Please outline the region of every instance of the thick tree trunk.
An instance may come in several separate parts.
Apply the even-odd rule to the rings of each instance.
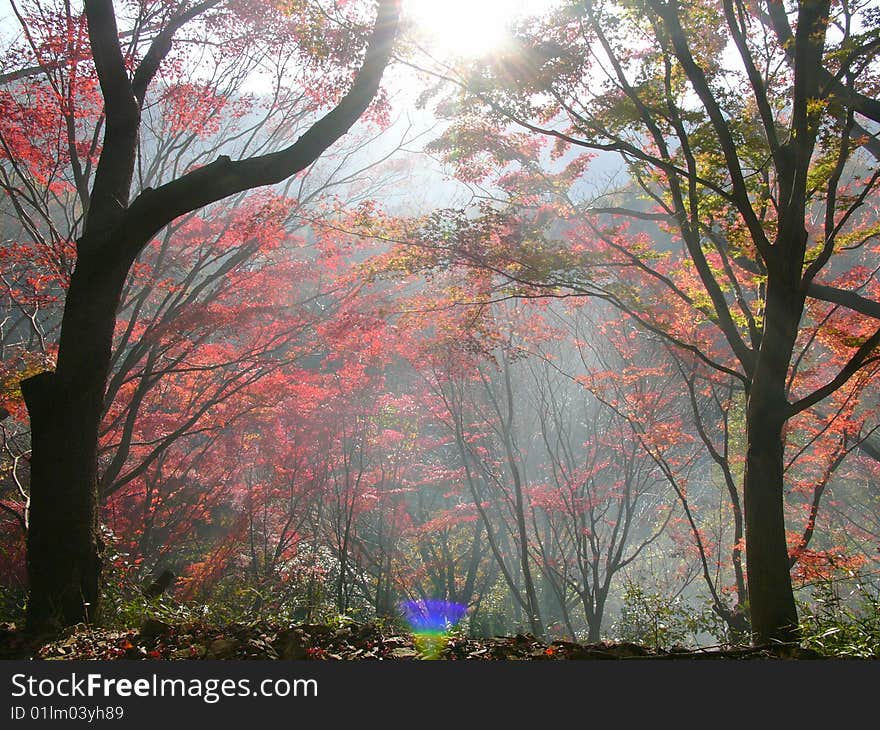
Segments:
[[[788,407],[785,392],[789,363],[803,304],[796,294],[785,296],[792,288],[780,295],[771,281],[768,291],[765,318],[765,332],[748,398],[746,426],[747,434],[747,452],[744,483],[744,497],[746,532],[746,550],[749,604],[752,630],[756,643],[788,642],[796,639],[798,619],[791,582],[784,516],[783,433]]]
[[[177,217],[241,191],[277,183],[309,166],[353,125],[375,97],[397,33],[399,0],[381,0],[363,64],[347,94],[293,144],[280,151],[233,162],[227,156],[154,189],[147,188],[129,205],[129,195],[136,154],[141,105],[148,86],[170,47],[175,32],[184,24],[217,3],[203,2],[174,17],[157,37],[131,79],[126,68],[111,0],[87,0],[85,5],[93,54],[105,104],[106,121],[103,148],[96,171],[82,239],[77,242],[77,263],[66,298],[55,373],[43,373],[21,383],[32,426],[31,493],[28,542],[29,601],[27,623],[31,631],[40,632],[97,618],[100,610],[101,542],[98,530],[97,462],[99,428],[110,365],[116,311],[129,268],[151,237]]]
[[[761,422],[762,409],[755,407],[755,418],[748,426],[749,440],[745,480],[745,495],[747,532],[746,547],[748,571],[751,625],[757,642],[791,641],[796,638],[797,616],[790,575],[783,509],[782,443],[781,429]]]
[[[128,265],[108,267],[109,261],[98,262],[95,257],[81,256],[72,278],[63,319],[58,363],[55,373],[42,373],[22,383],[32,427],[31,492],[27,563],[30,591],[27,616],[28,630],[38,633],[99,618],[100,608],[101,542],[98,525],[97,463],[98,433],[109,366],[115,314]]]
[[[42,373],[24,385],[32,426],[31,499],[27,545],[27,564],[30,592],[27,616],[28,630],[37,633],[51,631],[59,627],[95,619],[99,606],[100,544],[97,531],[95,462],[87,457],[95,450],[90,446],[88,436],[93,431],[84,424],[89,409],[87,393],[66,393],[56,386],[56,376],[51,373]]]

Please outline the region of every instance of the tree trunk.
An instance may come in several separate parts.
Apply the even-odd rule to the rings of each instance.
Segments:
[[[610,586],[610,579],[606,578],[603,585],[595,588],[595,594],[589,604],[589,609],[585,600],[584,604],[588,627],[588,643],[597,643],[602,640],[601,631],[604,618],[604,613]]]
[[[763,424],[749,423],[749,443],[746,467],[745,492],[747,535],[746,546],[748,573],[751,624],[757,643],[768,643],[772,641],[791,641],[796,638],[797,616],[791,582],[783,512],[783,487],[781,430]],[[760,418],[760,409],[756,408],[756,418]]]
[[[591,644],[601,642],[601,628],[602,618],[601,614],[597,615],[594,611],[586,612],[588,629],[587,642]]]
[[[91,46],[105,104],[106,121],[103,147],[96,171],[82,238],[77,243],[77,263],[66,298],[55,372],[37,375],[22,382],[22,390],[31,421],[32,443],[28,555],[29,598],[27,625],[35,633],[100,617],[101,541],[98,526],[97,458],[99,429],[109,372],[116,312],[128,270],[149,239],[175,218],[242,191],[280,182],[311,165],[326,149],[348,131],[375,97],[398,31],[399,0],[381,0],[362,65],[345,97],[292,144],[280,151],[236,161],[222,155],[216,162],[189,172],[155,189],[147,188],[129,205],[132,175],[136,158],[140,112],[146,90],[171,46],[173,36],[180,27],[212,6],[203,2],[174,17],[160,32],[131,78],[125,66],[113,5],[109,0],[93,0],[85,3]]]
[[[786,380],[792,350],[803,305],[803,299],[798,305],[797,296],[779,296],[771,280],[768,288],[764,335],[748,398],[746,425],[747,451],[744,484],[747,571],[750,617],[755,640],[759,643],[788,642],[796,639],[798,619],[791,582],[783,507],[784,501],[783,457],[784,450],[783,429],[787,419]]]
[[[21,383],[32,424],[31,491],[27,564],[30,592],[27,615],[27,629],[38,634],[68,625],[97,620],[100,610],[101,542],[98,523],[97,463],[98,433],[109,366],[116,309],[128,266],[81,254],[71,281],[62,324],[58,363],[55,373],[42,373]]]

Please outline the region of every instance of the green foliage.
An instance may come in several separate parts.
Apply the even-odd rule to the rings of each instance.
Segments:
[[[307,577],[285,580],[278,577],[255,579],[250,571],[235,571],[212,584],[209,591],[201,591],[185,600],[179,597],[184,590],[173,586],[159,597],[149,598],[143,594],[143,587],[148,582],[138,567],[129,562],[127,556],[115,551],[111,535],[105,534],[108,544],[108,568],[105,572],[102,626],[127,629],[140,626],[147,617],[154,618],[170,624],[199,623],[218,625],[237,623],[247,624],[267,620],[284,623],[319,623],[342,629],[356,623],[381,621],[371,606],[354,605],[341,615],[334,604],[327,586],[322,579],[311,580]]]
[[[132,566],[118,561],[111,564],[111,568],[106,571],[102,599],[102,624],[110,628],[129,629],[139,627],[148,616],[169,623],[182,623],[204,618],[197,608],[180,602],[167,593],[157,598],[149,598],[143,595],[140,585],[134,578],[136,574]]]
[[[680,596],[671,597],[659,591],[650,592],[634,581],[628,580],[624,583],[623,604],[618,619],[612,627],[612,635],[618,640],[632,642],[658,650],[697,645],[704,645],[707,635],[715,643],[727,643],[726,625],[707,604],[698,610]]]
[[[341,615],[328,605],[321,605],[308,610],[303,596],[291,596],[289,590],[267,585],[253,586],[232,579],[222,581],[214,586],[209,596],[202,596],[197,599],[181,600],[168,593],[154,599],[144,596],[138,586],[129,582],[109,581],[105,584],[104,601],[104,625],[128,628],[139,626],[147,616],[174,624],[197,622],[220,625],[271,620],[286,623],[314,622],[327,624],[339,628],[370,617],[358,615]]]
[[[514,621],[511,612],[510,599],[506,591],[502,578],[498,577],[495,583],[483,594],[479,603],[466,619],[456,627],[460,629],[466,626],[471,637],[481,637],[485,638],[507,634]]]
[[[0,623],[10,622],[23,626],[27,599],[27,594],[25,586],[15,585],[10,586],[0,584]]]
[[[852,658],[869,658],[880,659],[880,588],[871,585],[857,573],[852,572],[845,578],[830,578],[814,585],[812,601],[801,606],[802,617],[800,627],[803,645],[828,656]]]

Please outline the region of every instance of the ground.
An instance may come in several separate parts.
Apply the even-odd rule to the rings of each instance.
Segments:
[[[36,639],[27,636],[12,624],[0,624],[0,659],[120,659],[139,660],[248,659],[343,660],[409,660],[431,658],[446,660],[556,660],[579,659],[685,659],[822,658],[818,653],[794,647],[772,650],[767,648],[734,648],[653,650],[636,644],[607,642],[584,644],[562,641],[544,642],[529,634],[481,639],[453,635],[448,637],[416,636],[371,623],[334,626],[319,624],[279,625],[266,622],[220,626],[201,624],[172,625],[148,617],[139,629],[115,630],[77,626],[53,638]]]

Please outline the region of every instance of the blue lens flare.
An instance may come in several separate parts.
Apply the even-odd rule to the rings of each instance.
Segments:
[[[449,631],[465,616],[467,609],[465,605],[443,600],[418,600],[401,603],[401,608],[414,636],[414,643],[424,659],[435,659],[439,658],[448,640]]]
[[[414,632],[446,632],[460,621],[466,613],[467,607],[461,604],[442,600],[419,600],[402,603],[402,608],[405,618]]]

